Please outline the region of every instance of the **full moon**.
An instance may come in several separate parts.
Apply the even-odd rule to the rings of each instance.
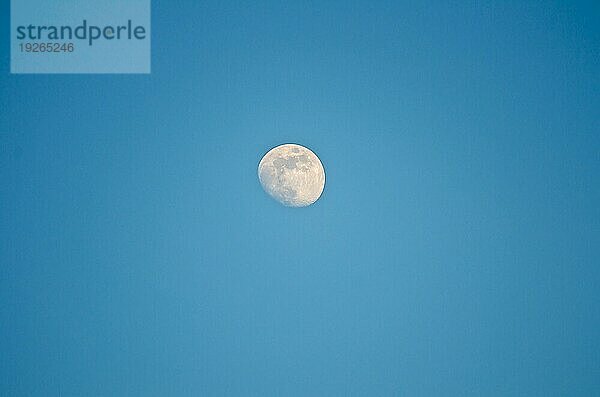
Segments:
[[[325,183],[325,172],[322,164],[316,154],[306,147],[295,144],[283,144],[272,149],[264,155],[259,164],[258,169],[259,180],[266,193],[282,204],[289,207],[304,207],[312,204],[319,199],[323,191]]]

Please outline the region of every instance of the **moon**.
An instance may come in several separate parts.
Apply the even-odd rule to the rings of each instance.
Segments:
[[[325,185],[325,173],[323,165],[315,153],[303,146],[296,144],[283,144],[272,149],[265,154],[258,165],[258,176],[263,189],[274,199],[285,206],[292,207],[303,207],[311,205],[318,200],[322,193]]]

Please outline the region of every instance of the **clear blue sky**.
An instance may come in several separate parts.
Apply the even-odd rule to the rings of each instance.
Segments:
[[[153,0],[152,75],[9,75],[8,2],[1,2],[0,82],[0,396],[600,396],[600,116],[600,12],[597,2],[524,1],[472,2],[219,2]],[[269,148],[285,142],[299,142],[317,152],[326,167],[328,185],[317,204],[300,210],[282,207],[262,192],[256,174],[258,161]]]

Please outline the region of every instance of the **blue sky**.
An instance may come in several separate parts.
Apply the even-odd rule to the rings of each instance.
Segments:
[[[343,396],[465,396],[587,396],[600,394],[599,290],[600,284],[599,83],[600,11],[593,2],[470,2],[422,4],[411,2],[152,2],[152,75],[10,75],[7,28],[0,44],[0,392],[12,396]],[[324,194],[315,205],[300,209],[283,208],[263,192],[256,176],[259,159],[270,147],[287,142],[301,143],[319,154],[328,175]],[[7,27],[9,10],[5,1],[0,12]]]

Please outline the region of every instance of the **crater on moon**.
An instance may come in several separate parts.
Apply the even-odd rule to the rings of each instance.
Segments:
[[[318,200],[323,191],[325,183],[325,174],[323,166],[316,154],[306,147],[295,144],[284,144],[271,149],[261,160],[258,167],[258,176],[263,189],[272,197],[283,205],[293,207],[303,207],[311,204]]]

